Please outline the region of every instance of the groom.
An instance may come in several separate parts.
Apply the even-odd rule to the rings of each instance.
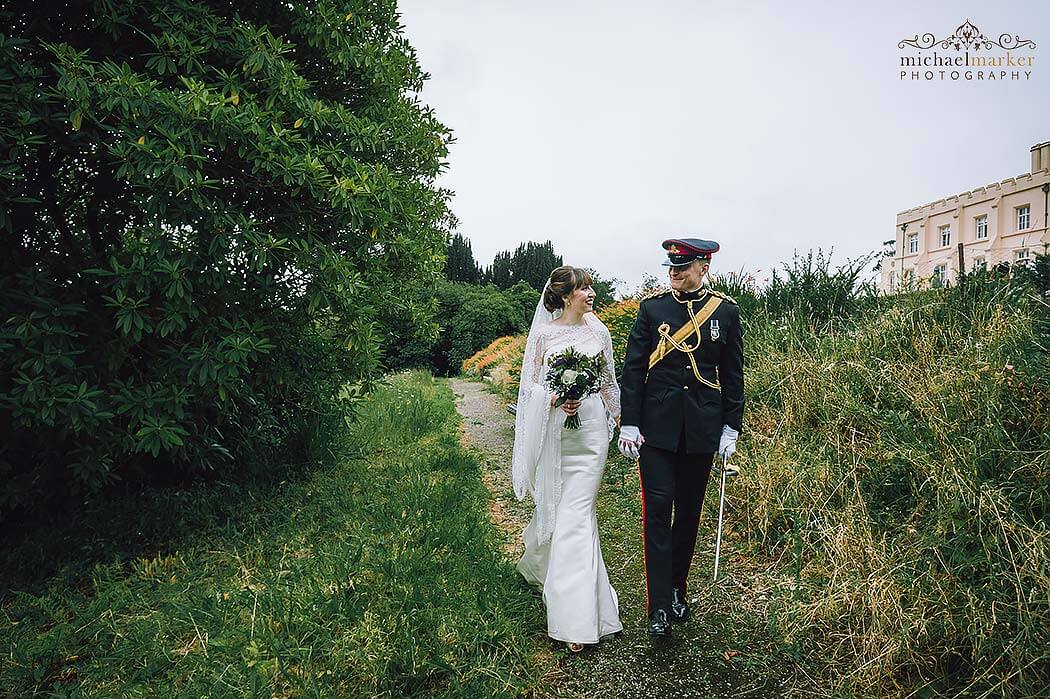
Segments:
[[[712,256],[719,248],[718,243],[692,238],[664,240],[671,288],[658,290],[643,298],[627,346],[621,381],[622,423],[618,445],[626,457],[639,459],[643,498],[643,534],[649,632],[654,637],[670,636],[671,622],[687,620],[686,583],[695,548],[701,508],[715,453],[732,456],[741,427],[744,400],[742,335],[738,307],[732,298],[701,286]]]

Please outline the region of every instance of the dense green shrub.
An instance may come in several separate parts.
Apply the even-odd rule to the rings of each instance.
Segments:
[[[438,285],[437,292],[442,329],[431,353],[431,367],[436,373],[448,375],[458,373],[463,361],[498,337],[520,332],[528,328],[539,294],[523,283],[516,284],[504,292],[494,286],[475,286],[461,283],[447,282]]]
[[[749,322],[764,310],[762,295],[753,275],[742,271],[738,272],[725,272],[717,274],[711,274],[707,280],[708,286],[731,296],[737,303],[740,309],[741,318]]]
[[[446,194],[432,184],[442,166],[449,134],[415,98],[425,78],[402,34],[394,2],[147,2],[3,3],[0,60],[5,83],[0,95],[0,213],[5,245],[0,271],[0,513],[60,492],[96,489],[116,479],[169,479],[216,469],[263,465],[280,455],[302,453],[322,421],[340,419],[353,395],[347,382],[363,388],[381,369],[384,328],[400,323],[423,336],[434,334],[423,290],[440,275],[446,238]]]
[[[874,258],[874,254],[848,261],[833,271],[831,267],[831,253],[809,251],[805,256],[796,254],[790,264],[784,263],[782,277],[780,270],[774,269],[771,273],[768,285],[761,291],[765,311],[772,317],[783,318],[791,316],[796,317],[813,327],[820,328],[839,319],[846,318],[861,310],[876,299],[875,285],[860,279]]]
[[[524,281],[520,281],[503,291],[503,296],[515,306],[520,313],[520,317],[525,321],[524,327],[527,329],[532,320],[534,314],[539,301],[540,293]]]

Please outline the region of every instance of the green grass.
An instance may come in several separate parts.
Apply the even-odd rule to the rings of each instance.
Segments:
[[[742,471],[725,527],[742,560],[733,562],[731,575],[768,603],[755,608],[780,650],[835,696],[940,697],[1046,696],[1050,691],[1050,542],[1046,509],[1050,498],[1050,290],[1050,257],[1040,255],[1033,270],[1015,268],[1010,275],[969,274],[962,288],[932,289],[886,298],[855,286],[857,266],[834,272],[820,255],[797,259],[771,289],[759,289],[744,276],[720,280],[745,310],[745,427],[735,459]],[[630,495],[620,508],[599,505],[603,545],[632,538],[615,533],[621,515],[630,505]]]
[[[459,447],[453,399],[448,387],[424,374],[398,375],[366,402],[346,441],[352,456],[333,467],[302,472],[295,480],[269,485],[208,485],[187,491],[149,494],[99,508],[76,522],[5,542],[0,695],[101,696],[517,696],[535,687],[540,673],[531,636],[540,610],[500,555],[497,536],[486,515],[486,497],[476,460]]]
[[[563,664],[565,696],[619,696],[623,697],[676,696],[730,697],[734,696],[787,697],[787,688],[795,688],[797,697],[815,689],[770,630],[767,601],[755,587],[765,575],[746,554],[748,543],[733,519],[739,518],[739,492],[733,483],[728,488],[729,506],[718,586],[712,583],[714,543],[719,493],[717,480],[712,479],[707,491],[689,583],[692,616],[688,623],[676,625],[670,643],[654,643],[647,637],[640,487],[636,465],[611,450],[596,506],[603,557],[619,595],[624,634],[571,663]]]
[[[1050,643],[1048,538],[1046,525],[1048,432],[1050,381],[1046,363],[1048,305],[1043,296],[1006,285],[989,285],[979,300],[962,299],[956,288],[889,299],[825,332],[810,332],[793,322],[778,323],[759,318],[749,326],[747,374],[748,412],[740,459],[744,527],[754,554],[777,561],[781,580],[771,594],[774,630],[798,656],[825,664],[827,686],[841,692],[898,696],[1038,696],[1050,685],[1046,649]]]
[[[724,544],[719,586],[712,585],[713,543],[718,501],[718,487],[713,482],[708,492],[690,584],[693,618],[686,624],[677,626],[671,643],[652,643],[646,631],[640,487],[636,465],[612,448],[597,499],[597,519],[603,556],[612,583],[618,593],[623,632],[578,656],[566,652],[563,644],[545,640],[546,623],[538,624],[533,632],[558,661],[542,688],[548,697],[618,697],[625,699],[652,697],[813,696],[814,684],[778,643],[768,624],[768,575],[747,552],[747,541],[739,526],[734,526]],[[501,399],[492,397],[482,418],[475,403],[466,423],[484,457],[487,480],[495,485],[496,510],[506,516],[504,533],[512,560],[521,553],[521,530],[534,509],[530,498],[519,502],[511,494],[506,467],[511,449],[513,418],[504,411]],[[735,484],[729,487],[728,523],[739,519],[740,494]]]

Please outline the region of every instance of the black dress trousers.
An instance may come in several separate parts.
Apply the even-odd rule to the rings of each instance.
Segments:
[[[744,404],[743,337],[739,308],[730,297],[705,289],[688,295],[664,290],[654,292],[640,302],[639,313],[628,340],[621,378],[622,425],[638,426],[645,439],[640,451],[646,579],[649,612],[670,607],[672,587],[684,587],[695,548],[700,512],[711,469],[713,453],[717,452],[724,426],[741,431]],[[689,352],[677,347],[650,367],[650,357],[659,346],[665,331],[671,335],[691,323],[700,330],[687,337]],[[703,323],[696,318],[714,295],[723,300]]]
[[[640,457],[640,476],[642,484],[644,556],[648,615],[657,609],[670,610],[672,587],[685,589],[691,563],[695,550],[699,522],[704,496],[712,467],[713,453],[691,454],[685,453],[684,434],[677,451],[671,451],[643,444]]]

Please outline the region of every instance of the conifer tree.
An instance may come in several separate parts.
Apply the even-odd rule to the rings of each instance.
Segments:
[[[485,280],[505,290],[521,280],[537,290],[542,290],[551,271],[563,264],[562,257],[555,253],[553,245],[550,241],[539,243],[529,241],[519,245],[512,253],[508,251],[499,253],[495,256],[492,266],[486,270]]]
[[[458,281],[473,284],[481,283],[482,272],[474,257],[470,241],[458,232],[451,237],[446,255],[445,277],[451,281]]]

